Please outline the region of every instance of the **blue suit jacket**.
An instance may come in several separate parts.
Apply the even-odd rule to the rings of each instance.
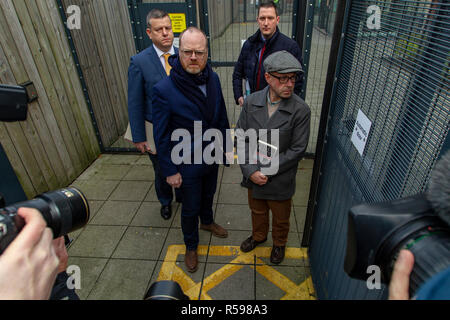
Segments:
[[[219,77],[213,72],[211,76],[220,93],[216,98],[214,119],[208,123],[197,105],[187,98],[179,91],[169,76],[157,84],[153,87],[153,112],[154,138],[162,173],[165,178],[179,173],[184,177],[198,177],[204,174],[208,165],[202,162],[202,164],[182,164],[176,165],[171,161],[172,148],[180,142],[172,142],[171,137],[174,130],[179,129],[185,129],[190,133],[191,145],[191,153],[189,156],[193,163],[194,155],[194,139],[193,137],[195,121],[202,121],[202,133],[209,129],[214,128],[220,130],[224,139],[226,139],[227,129],[230,128],[225,104],[221,88]],[[205,146],[212,142],[206,142],[202,144],[202,155]]]
[[[154,85],[161,80],[168,77],[152,44],[151,46],[131,58],[128,74],[128,108],[130,125],[134,142],[142,142],[147,140],[145,132],[145,119],[153,123],[152,110],[152,98]],[[179,53],[176,47],[174,52]]]

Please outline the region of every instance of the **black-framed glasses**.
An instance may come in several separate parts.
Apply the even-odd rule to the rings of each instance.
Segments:
[[[206,51],[189,50],[181,50],[180,48],[180,50],[185,56],[190,57],[195,53],[195,56],[201,58],[205,57]]]
[[[296,74],[290,77],[286,76],[282,76],[280,77],[275,75],[271,73],[268,74],[277,79],[278,79],[281,84],[286,84],[288,81],[289,80],[294,83],[295,83],[297,79],[297,75]]]

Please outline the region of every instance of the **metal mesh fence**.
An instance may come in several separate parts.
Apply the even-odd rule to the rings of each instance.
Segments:
[[[448,133],[449,119],[448,69],[450,37],[443,31],[450,26],[450,6],[449,2],[425,1],[353,1],[346,36],[346,42],[337,89],[336,104],[333,120],[333,129],[346,156],[346,162],[358,179],[366,199],[375,201],[394,198],[419,192],[426,186],[430,172]],[[359,109],[374,123],[362,158],[353,146],[350,139]],[[372,31],[367,28],[367,6],[373,3],[381,9],[381,29]]]
[[[243,42],[246,40],[258,30],[258,25],[256,21],[258,1],[226,0],[208,0],[208,16],[210,32],[210,39],[211,59],[215,72],[217,72],[220,78],[225,100],[227,107],[229,120],[231,127],[235,125],[240,115],[241,107],[236,105],[233,95],[232,82],[232,75],[235,63],[239,56]],[[292,19],[293,15],[293,1],[285,0],[280,0],[279,4],[281,16],[279,27],[281,32],[290,37],[292,36],[293,23]]]
[[[448,133],[450,118],[449,80],[450,10],[450,1],[423,0],[419,1],[402,0],[382,1],[370,1],[354,0],[347,2],[348,13],[342,33],[343,41],[338,62],[327,132],[325,152],[321,173],[310,254],[311,268],[317,294],[320,299],[383,299],[386,295],[386,290],[368,290],[365,282],[350,279],[342,268],[345,255],[348,210],[353,206],[365,202],[377,202],[395,199],[425,191],[432,171],[438,158],[448,147]],[[359,153],[351,139],[359,112],[365,113],[371,124],[365,143]],[[369,5],[379,9],[379,25],[370,23],[375,11],[368,12]]]

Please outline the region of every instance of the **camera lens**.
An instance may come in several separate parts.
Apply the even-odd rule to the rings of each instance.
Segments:
[[[23,219],[17,215],[17,210],[22,207],[29,208],[35,208],[41,213],[48,226],[52,231],[55,239],[74,231],[86,225],[90,216],[88,201],[81,191],[73,187],[71,187],[49,192],[42,194],[31,200],[17,203],[4,208],[0,209],[0,221],[3,226],[3,232],[0,232],[0,253],[4,250],[20,231],[23,227],[24,223]]]
[[[56,238],[74,231],[86,225],[89,219],[90,213],[88,203],[86,198],[81,191],[72,187],[49,192],[38,196],[32,201],[36,201],[36,204],[41,204],[43,205],[35,208],[40,210],[49,227],[53,230],[54,236]]]
[[[410,296],[414,296],[420,286],[433,276],[445,270],[450,264],[450,229],[444,226],[442,227],[427,227],[412,235],[395,249],[394,253],[389,256],[390,263],[387,264],[385,269],[387,274],[386,278],[390,281],[394,266],[396,260],[400,249],[408,249],[414,254],[414,266],[410,276],[410,284],[409,286]]]
[[[153,283],[150,288],[146,294],[143,300],[189,300],[189,297],[184,294],[180,286],[177,282],[168,280],[164,280]]]

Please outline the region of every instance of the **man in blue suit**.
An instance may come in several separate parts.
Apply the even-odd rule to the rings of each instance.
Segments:
[[[199,241],[198,223],[200,218],[200,228],[210,232],[215,236],[225,238],[228,234],[226,230],[214,222],[212,206],[217,183],[218,171],[218,163],[207,164],[202,156],[200,160],[195,155],[203,155],[207,144],[203,140],[203,132],[213,128],[225,138],[229,128],[229,123],[224,100],[219,79],[217,75],[207,63],[208,55],[207,38],[202,31],[194,27],[190,27],[180,35],[180,54],[170,57],[169,62],[173,68],[169,77],[159,82],[153,89],[153,111],[155,144],[159,155],[161,170],[170,185],[181,190],[183,199],[181,217],[181,223],[186,247],[185,262],[188,272],[196,272],[198,265],[197,249]],[[174,160],[180,154],[172,155],[180,143],[184,145],[181,163]],[[179,132],[185,132],[181,136],[181,141],[171,141]],[[222,146],[220,151],[215,149],[223,159],[223,151],[231,150]],[[198,133],[198,124],[201,124],[201,137]]]
[[[153,87],[156,83],[165,78],[170,74],[171,67],[168,62],[169,55],[178,54],[178,49],[173,46],[174,35],[170,18],[166,12],[158,9],[152,9],[147,16],[147,34],[154,44],[131,58],[128,74],[128,107],[131,130],[134,144],[139,151],[143,153],[148,153],[153,165],[155,173],[155,186],[157,197],[161,204],[161,216],[166,220],[170,219],[172,213],[171,208],[171,203],[173,199],[173,194],[172,187],[168,185],[160,170],[159,160],[155,150],[152,150],[150,146],[155,144],[153,141],[147,141],[145,121],[153,122],[152,109],[152,103]],[[176,197],[177,202],[182,201],[177,190]]]

